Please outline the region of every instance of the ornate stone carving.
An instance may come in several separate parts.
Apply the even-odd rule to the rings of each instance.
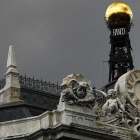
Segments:
[[[102,107],[101,108],[99,107],[97,108],[96,113],[98,117],[97,119],[100,123],[101,122],[114,125],[120,126],[124,125],[124,117],[125,107],[122,101],[118,98],[117,91],[113,89],[110,89],[107,94],[104,92],[99,90],[95,90],[97,93],[98,94],[100,93],[101,94],[105,97],[103,98],[107,100],[106,101]]]
[[[136,70],[133,70],[128,72],[120,77],[115,85],[115,88],[110,90],[109,90],[107,94],[105,92],[97,90],[94,90],[98,93],[100,92],[104,98],[101,99],[106,99],[106,101],[104,105],[100,106],[101,107],[97,109],[99,113],[97,121],[100,123],[104,123],[125,128],[128,128],[134,132],[136,139],[140,139],[140,69]]]
[[[116,87],[118,87],[118,93],[120,96],[124,96],[127,101],[129,101],[130,104],[134,106],[138,109],[140,110],[140,69],[136,69],[138,70],[133,70],[125,74],[119,78],[115,86]]]
[[[90,81],[87,81],[86,77],[80,74],[70,74],[72,75],[68,75],[65,79],[64,77],[63,82],[61,85],[63,89],[63,90],[61,94],[60,102],[68,102],[69,105],[75,104],[88,107],[91,108],[95,105],[95,98],[91,93]]]
[[[121,113],[125,111],[124,107],[120,100],[117,96],[117,94],[115,90],[114,89],[110,89],[108,92],[108,98],[109,98],[103,106],[103,108],[102,109],[104,113],[105,111],[105,114],[112,115],[112,114]]]
[[[126,117],[127,123],[126,123],[128,128],[132,128],[133,130],[133,131],[138,139],[140,138],[140,131],[139,133],[140,127],[140,111],[136,108],[132,106],[129,104],[127,104],[126,107],[127,108],[125,114],[126,112]]]

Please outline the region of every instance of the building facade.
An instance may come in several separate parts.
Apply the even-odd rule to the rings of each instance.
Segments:
[[[12,46],[10,46],[8,55],[7,64],[7,71],[5,75],[5,79],[1,80],[0,83],[1,88],[0,93],[0,139],[3,140],[72,140],[132,140],[140,140],[139,127],[140,127],[139,118],[140,114],[139,109],[139,88],[140,70],[133,70],[121,76],[116,83],[114,89],[110,89],[107,94],[105,92],[95,89],[92,92],[90,85],[90,81],[87,80],[86,77],[81,74],[75,74],[69,75],[63,79],[61,86],[37,80],[33,78],[28,78],[25,76],[20,76],[17,68],[15,56],[14,51]]]

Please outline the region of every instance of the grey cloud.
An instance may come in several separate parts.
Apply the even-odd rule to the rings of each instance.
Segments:
[[[108,53],[110,49],[109,41],[109,37],[110,33],[107,29],[105,24],[104,19],[105,12],[107,8],[111,3],[115,2],[115,0],[45,0],[0,0],[0,64],[1,68],[0,77],[3,78],[3,76],[6,71],[6,62],[9,45],[13,45],[15,50],[19,73],[20,72],[23,76],[26,72],[27,76],[33,77],[33,74],[37,78],[49,81],[56,83],[57,81],[61,83],[63,78],[72,73],[81,73],[87,76],[97,88],[103,87],[103,61],[109,59]],[[134,16],[134,23],[135,25],[130,33],[131,41],[132,46],[134,51],[132,52],[135,67],[140,68],[139,60],[140,42],[139,36],[140,28],[139,29],[140,20],[139,9],[140,1],[136,0],[122,0],[125,2],[132,8]],[[105,63],[104,74],[105,79],[104,80],[106,84],[108,80],[108,65],[109,64]]]

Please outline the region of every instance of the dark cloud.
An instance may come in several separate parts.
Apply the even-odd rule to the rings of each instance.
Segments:
[[[39,79],[43,78],[43,80],[49,81],[56,83],[57,81],[61,83],[63,78],[72,73],[81,73],[87,76],[92,82],[98,88],[103,86],[103,71],[104,69],[104,83],[107,83],[108,79],[108,65],[106,62],[103,69],[103,61],[109,59],[108,53],[110,49],[109,41],[109,37],[110,33],[107,29],[105,24],[104,19],[105,12],[107,8],[111,3],[115,2],[115,0],[45,0],[0,0],[0,64],[1,68],[0,77],[2,78],[6,70],[6,64],[8,49],[9,45],[13,45],[15,50],[19,73],[23,75],[26,73],[30,77],[34,76]],[[125,2],[132,8],[134,16],[134,25],[130,34],[131,42],[134,51],[132,52],[135,67],[138,68],[140,67],[139,61],[140,41],[139,36],[140,30],[139,26],[140,24],[140,20],[139,9],[140,1],[136,0],[122,0]]]

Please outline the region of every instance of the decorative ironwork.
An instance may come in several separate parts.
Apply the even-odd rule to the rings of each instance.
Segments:
[[[107,29],[111,31],[112,28],[110,27],[116,24],[110,24],[107,20],[106,21],[107,17],[104,17],[105,23],[107,27]],[[130,30],[134,25],[132,18],[131,19],[129,23],[127,23],[127,26],[129,32]],[[118,24],[120,24],[119,21]],[[114,18],[114,20],[115,20],[115,19]]]
[[[109,82],[115,81],[122,75],[130,70],[132,70],[134,68],[133,63],[133,59],[131,55],[132,48],[131,45],[130,41],[129,36],[130,29],[134,26],[133,21],[134,20],[130,19],[130,22],[122,23],[119,21],[117,22],[116,16],[111,22],[108,22],[108,19],[107,21],[105,16],[105,21],[107,28],[107,29],[111,31],[110,38],[111,49],[109,53],[110,53],[109,56],[110,58],[108,62],[109,64]]]
[[[37,90],[45,92],[50,92],[55,94],[56,93],[60,94],[62,90],[61,85],[60,87],[57,82],[57,84],[52,83],[52,84],[49,82],[44,81],[46,82],[41,81],[43,80],[39,81],[38,79],[36,80],[33,78],[29,78],[31,77],[27,78],[26,76],[21,76],[23,75],[19,76],[19,81],[22,88],[25,88],[23,87],[35,90]],[[0,89],[2,89],[5,85],[5,79],[1,79],[3,80],[0,80]]]

